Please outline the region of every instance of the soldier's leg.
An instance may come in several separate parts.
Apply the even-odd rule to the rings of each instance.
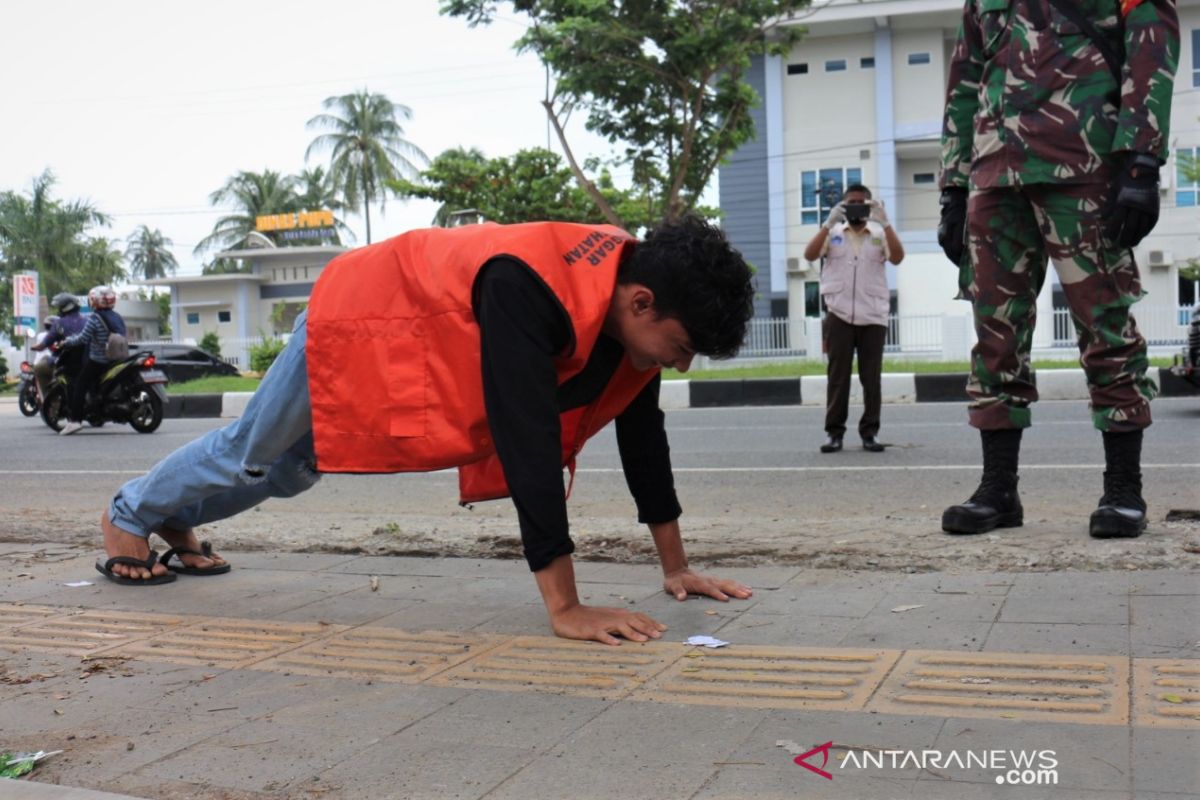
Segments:
[[[1106,461],[1103,496],[1090,521],[1090,533],[1098,538],[1138,536],[1146,527],[1146,506],[1142,496],[1140,465],[1142,432],[1151,422],[1150,402],[1158,388],[1148,374],[1147,344],[1138,330],[1130,307],[1144,294],[1131,250],[1110,245],[1102,236],[1101,214],[1110,192],[1106,185],[1076,186],[1044,187],[1035,199],[1043,229],[1047,231],[1048,252],[1058,272],[1078,336],[1081,362],[1088,380],[1093,424],[1103,432]]]
[[[1036,317],[1036,302],[1045,278],[1045,250],[1033,208],[1022,192],[1011,189],[973,191],[968,204],[968,244],[973,271],[970,292],[978,341],[972,352],[972,366],[968,384],[970,425],[985,431],[1029,427],[1031,420],[1029,405],[1038,399],[1031,373],[1030,354]]]
[[[943,531],[956,534],[978,534],[1002,527],[1016,527],[1023,524],[1023,510],[1017,489],[1019,452],[1022,430],[1030,424],[1029,404],[1038,398],[1030,367],[1030,351],[1036,315],[1036,300],[1045,277],[1044,249],[1029,202],[1018,190],[1002,189],[973,192],[968,203],[968,242],[972,273],[966,292],[972,299],[978,341],[972,352],[972,369],[968,384],[970,425],[980,429],[984,471],[978,488],[966,502],[945,509],[942,519]]]
[[[1110,192],[1107,186],[1079,185],[1042,188],[1037,195],[1037,215],[1047,235],[1048,254],[1057,270],[1079,339],[1081,363],[1088,379],[1093,423],[1101,431],[1126,432],[1143,430],[1151,424],[1150,400],[1157,394],[1157,386],[1148,374],[1147,344],[1138,330],[1130,308],[1144,294],[1131,250],[1109,245],[1102,237],[1100,215]]]

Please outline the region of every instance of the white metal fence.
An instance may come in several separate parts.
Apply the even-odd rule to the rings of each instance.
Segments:
[[[920,356],[941,354],[962,359],[974,341],[973,323],[969,317],[938,314],[922,315],[890,315],[884,352]],[[763,358],[798,356],[819,357],[821,353],[820,338],[820,319],[757,318],[750,321],[746,342],[738,355],[748,358]],[[1151,347],[1180,346],[1186,343],[1191,307],[1140,305],[1134,307],[1134,315],[1139,329]],[[1077,339],[1069,309],[1055,309],[1049,332],[1035,331],[1034,348],[1077,350]]]

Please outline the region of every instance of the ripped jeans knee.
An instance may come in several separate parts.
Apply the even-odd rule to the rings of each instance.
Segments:
[[[315,486],[321,480],[321,475],[316,471],[314,463],[309,459],[301,458],[289,453],[283,457],[268,469],[243,464],[242,476],[246,479],[266,480],[270,483],[270,496],[281,498],[293,497]]]

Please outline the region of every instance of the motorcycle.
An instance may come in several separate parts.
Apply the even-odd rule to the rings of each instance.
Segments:
[[[83,420],[93,427],[100,427],[106,422],[128,423],[138,433],[152,433],[160,426],[163,416],[163,407],[168,401],[165,389],[168,382],[166,375],[155,367],[155,356],[147,351],[134,352],[127,358],[113,364],[104,374],[99,383],[87,396]],[[42,404],[41,415],[46,425],[57,432],[66,425],[71,382],[77,375],[82,362],[83,352],[81,347],[60,351],[51,384]]]
[[[18,393],[18,404],[20,412],[28,418],[37,415],[41,406],[35,377],[32,365],[27,361],[22,361],[20,365],[20,380],[21,384]]]

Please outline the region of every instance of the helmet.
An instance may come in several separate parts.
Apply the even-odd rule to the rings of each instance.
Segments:
[[[49,330],[53,329],[54,325],[59,321],[59,317],[54,315],[49,315],[43,319],[43,324],[45,329]]]
[[[91,309],[111,309],[115,306],[116,300],[116,295],[112,288],[106,285],[101,285],[92,288],[88,294],[88,304]]]
[[[79,309],[79,304],[77,299],[73,294],[66,292],[62,292],[55,295],[51,300],[51,305],[58,309],[60,314],[66,314]]]

